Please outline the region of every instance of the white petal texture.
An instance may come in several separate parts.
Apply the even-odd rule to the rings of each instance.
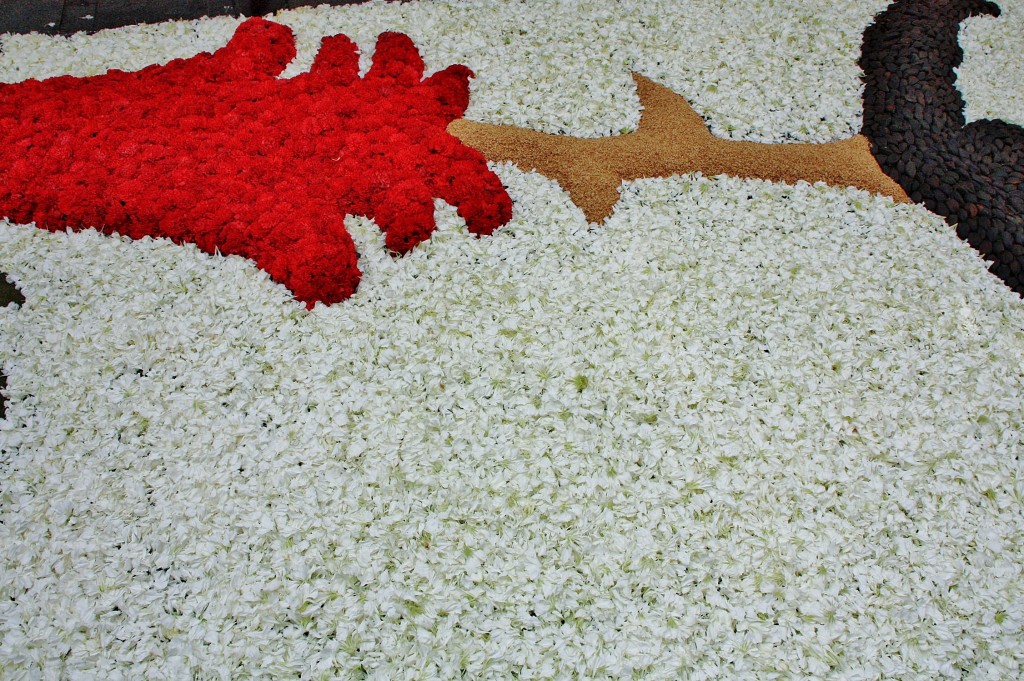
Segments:
[[[599,679],[1022,678],[1024,662],[1024,305],[938,215],[855,190],[695,176],[629,182],[613,215],[601,226],[589,224],[554,181],[505,163],[494,167],[514,198],[514,220],[487,238],[472,237],[452,208],[438,202],[439,232],[406,257],[390,257],[374,224],[349,217],[365,277],[352,299],[308,311],[252,263],[158,240],[48,232],[0,221],[0,264],[27,297],[25,305],[0,308],[0,361],[8,378],[7,420],[0,420],[0,674],[5,678]],[[621,1],[484,2],[452,0],[293,10],[275,17],[297,30],[300,55],[285,77],[307,68],[322,35],[346,32],[369,55],[378,32],[403,30],[420,46],[430,71],[461,62],[476,71],[468,117],[564,134],[603,136],[634,128],[640,115],[630,72],[639,71],[686,96],[720,136],[763,141],[840,139],[860,129],[859,35],[885,0]],[[4,36],[0,81],[136,67],[222,46],[239,21],[223,18],[122,29],[72,37]],[[1006,2],[999,20],[972,20],[959,82],[974,112],[1024,122],[1021,2]]]

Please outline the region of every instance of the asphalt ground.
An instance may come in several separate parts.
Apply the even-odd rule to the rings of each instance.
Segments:
[[[82,31],[90,32],[133,24],[152,23],[176,19],[193,19],[208,16],[233,15],[257,16],[284,9],[325,4],[337,5],[356,4],[362,0],[0,0],[0,33],[38,33],[67,35]]]

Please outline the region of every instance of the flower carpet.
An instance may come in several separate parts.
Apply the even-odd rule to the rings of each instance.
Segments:
[[[13,284],[0,309],[0,367],[6,377],[0,432],[0,678],[593,679],[1003,679],[1024,677],[1024,305],[1015,289],[1014,241],[981,247],[988,201],[1014,222],[1015,132],[1024,121],[1024,2],[1010,0],[960,25],[956,84],[971,120],[1000,151],[970,164],[996,181],[926,185],[925,172],[879,141],[892,130],[872,122],[872,148],[908,191],[888,188],[863,139],[862,65],[876,69],[884,112],[888,62],[861,59],[862,36],[887,1],[756,0],[729,6],[710,0],[495,2],[481,0],[303,8],[252,21],[223,17],[56,37],[0,35],[0,208],[0,268]],[[833,151],[853,164],[850,174],[791,181],[758,163],[783,146]],[[707,172],[678,170],[687,143],[644,136],[663,103],[725,160]],[[636,153],[655,177],[613,165]],[[606,170],[618,185],[587,204]],[[884,182],[845,187],[848,176]]]

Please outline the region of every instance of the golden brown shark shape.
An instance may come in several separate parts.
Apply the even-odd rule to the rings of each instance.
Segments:
[[[490,162],[511,161],[524,170],[534,170],[558,182],[590,222],[601,222],[609,216],[618,200],[622,181],[700,172],[705,176],[728,175],[795,184],[799,179],[811,183],[820,182],[841,187],[855,187],[893,198],[896,202],[911,202],[908,196],[896,182],[883,173],[871,153],[868,140],[862,134],[836,142],[771,144],[725,140],[714,136],[697,113],[683,97],[641,75],[633,74],[643,112],[636,132],[597,139],[555,135],[507,125],[496,125],[459,119],[450,123],[447,130],[466,144],[480,150]]]

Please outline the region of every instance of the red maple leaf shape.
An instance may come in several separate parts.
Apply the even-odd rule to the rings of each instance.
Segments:
[[[499,179],[487,168],[484,156],[446,132],[447,124],[462,115],[468,105],[470,69],[461,65],[451,66],[423,80],[424,62],[410,38],[397,32],[380,34],[369,73],[359,78],[357,46],[343,34],[324,39],[310,71],[289,79],[276,78],[296,54],[291,29],[256,17],[243,22],[224,49],[131,72],[113,71],[89,78],[62,77],[0,86],[0,213],[12,220],[52,230],[95,228],[136,238],[165,237],[177,243],[193,242],[204,252],[248,257],[311,308],[316,302],[333,303],[353,295],[360,277],[355,246],[343,223],[345,215],[371,216],[385,233],[386,246],[402,254],[428,238],[434,229],[434,196],[456,207],[472,234],[488,235],[511,218],[511,202]]]

